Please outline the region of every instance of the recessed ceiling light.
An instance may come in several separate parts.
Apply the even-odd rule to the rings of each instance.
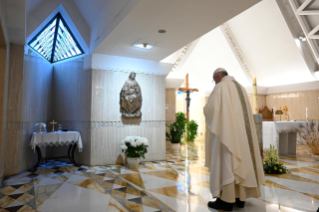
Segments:
[[[159,30],[158,33],[166,33],[166,30]]]
[[[138,44],[134,44],[134,46],[138,48],[147,49],[148,50],[153,48],[153,46],[147,43],[140,43]]]

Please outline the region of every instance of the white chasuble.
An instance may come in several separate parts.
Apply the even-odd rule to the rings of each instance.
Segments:
[[[216,85],[213,91],[210,95],[204,108],[204,113],[206,120],[207,129],[206,133],[205,162],[205,166],[210,170],[210,186],[213,197],[220,197],[223,201],[234,202],[234,198],[237,197],[244,201],[250,197],[259,197],[260,193],[259,186],[263,184],[265,180],[261,158],[259,150],[257,136],[252,111],[247,93],[243,87],[235,81],[233,77],[225,76],[220,83]]]

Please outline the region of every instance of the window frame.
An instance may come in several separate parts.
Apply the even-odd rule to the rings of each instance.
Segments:
[[[60,12],[59,12],[47,23],[43,29],[41,29],[39,33],[37,33],[34,37],[28,44],[29,48],[33,49],[33,50],[46,60],[52,64],[55,63],[70,59],[74,57],[77,57],[81,55],[84,55],[85,53],[81,46],[77,40],[66,22],[62,16]],[[78,48],[81,52],[81,54],[76,54],[78,55],[73,56],[54,62],[55,49],[57,40],[57,38],[59,27],[60,19],[77,46]],[[51,55],[50,61],[42,55],[30,45],[40,36],[42,32],[48,28],[54,21],[56,19],[55,31],[54,34],[52,50]]]

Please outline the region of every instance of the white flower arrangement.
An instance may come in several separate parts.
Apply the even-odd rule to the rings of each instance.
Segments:
[[[37,123],[36,122],[35,126],[40,126],[43,127],[41,126],[46,127],[46,124],[45,124],[41,122]]]
[[[127,156],[130,157],[136,157],[140,158],[141,157],[145,158],[144,156],[146,152],[147,154],[148,141],[145,137],[135,136],[127,136],[126,138],[121,141],[121,145],[120,146],[123,152],[127,153]]]
[[[42,133],[42,127],[44,127],[45,129],[46,126],[47,125],[41,122],[37,123],[34,125],[37,127],[39,127],[39,131],[37,132]]]

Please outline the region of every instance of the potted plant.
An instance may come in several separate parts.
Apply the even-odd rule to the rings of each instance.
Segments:
[[[299,138],[298,143],[307,147],[311,153],[314,160],[319,161],[319,131],[317,123],[313,122],[310,122],[305,125],[307,126],[301,125],[297,130],[298,135],[299,133]]]
[[[192,120],[187,123],[186,124],[186,140],[189,142],[194,142],[194,141],[196,138],[198,134],[197,129],[198,131],[198,123],[197,125],[196,121]]]
[[[166,137],[171,143],[171,150],[174,152],[178,152],[180,149],[180,145],[183,135],[185,131],[186,117],[184,113],[180,112],[175,114],[176,120],[172,124],[168,125],[169,131],[170,132],[166,132]]]
[[[148,140],[146,138],[137,136],[127,136],[123,141],[122,139],[121,146],[122,152],[124,152],[125,153],[127,157],[127,161],[130,167],[138,167],[138,166],[140,162],[140,157],[145,158],[145,154],[147,153],[148,144]]]
[[[283,174],[290,173],[289,171],[283,164],[279,163],[278,152],[274,145],[270,145],[270,147],[268,151],[266,151],[267,156],[265,157],[267,158],[263,159],[263,166],[265,174]]]

